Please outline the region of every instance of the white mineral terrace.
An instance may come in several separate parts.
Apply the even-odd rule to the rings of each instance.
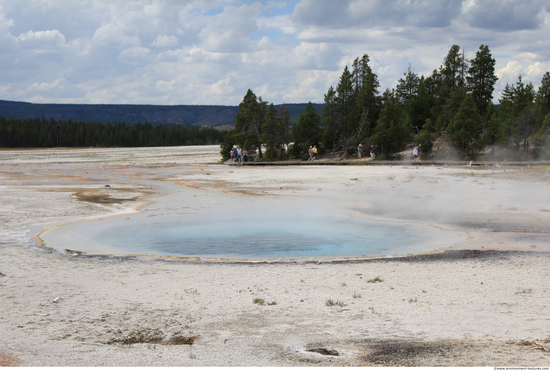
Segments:
[[[160,148],[25,150],[0,150],[0,357],[27,366],[297,366],[310,365],[519,366],[526,367],[549,366],[550,252],[550,166],[446,166],[442,165],[324,166],[227,166],[220,163],[219,146]],[[389,239],[391,248],[374,251]],[[47,248],[40,247],[34,237],[39,234]],[[343,246],[349,239],[356,239],[352,247]],[[343,255],[333,251],[349,248]]]

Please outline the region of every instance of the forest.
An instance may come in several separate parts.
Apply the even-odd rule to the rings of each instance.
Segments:
[[[188,126],[175,124],[159,125],[148,123],[139,123],[128,125],[124,123],[107,124],[79,121],[46,119],[42,118],[18,119],[0,117],[0,148],[33,148],[56,147],[140,147],[220,144],[227,131],[219,131],[211,127]]]
[[[257,158],[272,161],[287,158],[306,159],[309,146],[316,145],[321,154],[328,151],[353,154],[360,143],[365,149],[373,145],[379,159],[398,159],[411,146],[421,144],[425,157],[437,158],[488,159],[550,159],[550,73],[546,71],[536,92],[532,82],[524,82],[520,75],[514,83],[507,83],[498,104],[493,104],[493,91],[498,78],[495,73],[495,61],[488,46],[482,44],[472,60],[467,60],[459,46],[453,45],[440,66],[428,76],[418,76],[410,65],[394,89],[388,88],[381,92],[377,75],[372,71],[368,54],[356,58],[350,68],[345,67],[336,87],[330,87],[324,97],[324,107],[319,115],[310,102],[295,124],[291,123],[284,104],[279,109],[258,97],[249,89],[239,106],[234,129],[228,132],[221,146],[221,154],[224,159],[229,158],[230,151],[235,145],[257,153]],[[443,141],[447,145],[444,149],[433,145]]]

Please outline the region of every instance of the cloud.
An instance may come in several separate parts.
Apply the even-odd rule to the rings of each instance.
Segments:
[[[467,23],[473,27],[484,29],[495,30],[504,32],[508,32],[520,30],[532,30],[540,28],[544,23],[546,14],[550,9],[547,1],[541,0],[524,0],[520,1],[514,0],[474,0],[465,11],[464,18]]]
[[[202,42],[202,46],[205,50],[219,52],[245,52],[251,50],[250,35],[257,31],[258,27],[256,22],[255,17],[259,12],[259,6],[254,5],[250,6],[244,5],[240,7],[227,6],[222,13],[211,17],[209,24],[200,31],[200,35]]]
[[[385,28],[395,26],[438,27],[447,27],[454,18],[461,14],[462,1],[447,1],[429,0],[421,1],[399,0],[373,0],[369,1],[353,0],[333,1],[327,0],[323,1],[309,0],[304,0],[297,5],[291,19],[296,23],[302,26],[312,26],[334,28],[347,28],[354,27],[363,28],[376,26]]]
[[[45,31],[36,31],[38,32],[29,31],[17,37],[17,42],[24,48],[28,49],[32,49],[36,52],[44,53],[49,52],[55,52],[55,49],[65,46],[65,36],[61,34],[58,30],[49,30]]]
[[[3,34],[9,32],[9,28],[13,26],[15,24],[14,23],[13,19],[8,19],[4,10],[3,6],[0,4],[0,33]]]
[[[550,18],[547,1],[419,0],[341,0],[292,0],[276,2],[233,0],[131,0],[123,1],[101,0],[88,1],[20,0],[12,2],[0,0],[0,67],[4,72],[0,78],[0,99],[86,103],[238,104],[249,88],[272,103],[322,102],[328,87],[336,85],[345,65],[350,66],[355,58],[367,53],[383,89],[394,87],[410,64],[416,73],[427,75],[439,67],[453,43],[465,49],[467,58],[473,58],[480,44],[488,45],[497,61],[498,80],[496,97],[506,82],[515,83],[519,74],[538,84],[550,59]]]
[[[123,48],[135,46],[141,46],[141,41],[137,35],[127,35],[124,31],[114,24],[108,24],[103,26],[96,30],[93,36],[93,41],[100,46],[104,46],[116,48]]]
[[[149,49],[142,47],[131,47],[121,51],[118,60],[125,63],[142,64],[146,63],[149,55]]]
[[[179,38],[174,35],[159,35],[151,45],[151,46],[159,48],[169,48],[177,46],[178,44]]]

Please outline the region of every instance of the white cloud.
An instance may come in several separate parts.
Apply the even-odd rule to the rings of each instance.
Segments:
[[[17,41],[23,48],[32,49],[41,53],[48,52],[55,52],[55,49],[65,46],[65,36],[61,34],[58,30],[48,30],[46,31],[36,31],[38,32],[29,31],[17,37]]]
[[[255,17],[259,11],[259,6],[253,5],[250,6],[244,5],[240,7],[227,6],[222,13],[211,17],[208,25],[201,30],[200,35],[202,41],[202,45],[207,51],[226,52],[245,52],[251,50],[251,43],[249,37],[258,29]]]
[[[545,15],[549,10],[547,1],[543,0],[512,1],[492,0],[476,0],[469,3],[464,15],[465,20],[474,27],[508,32],[520,30],[530,30],[539,28],[544,23]]]
[[[8,29],[14,25],[14,20],[12,19],[8,19],[4,10],[3,6],[0,4],[0,33],[3,34],[9,32]]]
[[[41,83],[34,83],[29,86],[29,90],[34,91],[50,91],[52,90],[60,87],[63,80],[61,79],[56,79],[54,82],[50,83],[43,82]]]
[[[519,74],[536,85],[550,65],[550,16],[543,1],[535,0],[522,2],[506,0],[494,15],[487,13],[498,5],[480,0],[379,0],[367,1],[353,0],[333,1],[293,0],[286,2],[256,2],[241,0],[135,0],[119,1],[105,0],[83,1],[34,0],[0,1],[0,67],[3,71],[0,81],[0,99],[47,102],[201,104],[238,104],[249,87],[272,103],[321,102],[329,86],[337,84],[343,67],[364,54],[370,55],[372,69],[378,73],[382,91],[395,85],[410,63],[415,72],[426,76],[439,67],[451,46],[457,43],[472,59],[480,44],[488,45],[497,61],[498,90],[503,88],[506,82],[515,83]]]
[[[103,26],[96,30],[93,36],[93,41],[101,46],[104,46],[116,48],[125,48],[135,46],[140,46],[141,42],[139,38],[135,35],[126,35],[124,31],[114,24],[108,24]]]
[[[497,70],[496,73],[497,76],[501,82],[508,82],[510,85],[516,82],[518,76],[521,75],[524,70],[520,63],[516,61],[509,61],[505,67]]]
[[[146,63],[149,55],[149,49],[142,47],[131,47],[120,52],[118,60],[122,62],[136,64],[142,64]]]
[[[174,35],[159,35],[151,45],[151,46],[161,48],[169,48],[177,46],[178,44],[179,38]]]

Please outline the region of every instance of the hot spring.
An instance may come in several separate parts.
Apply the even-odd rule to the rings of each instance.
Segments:
[[[68,249],[82,251],[89,255],[102,254],[128,255],[133,254],[210,258],[245,259],[253,260],[272,259],[327,258],[389,256],[424,253],[440,248],[445,248],[466,240],[465,233],[445,230],[424,224],[376,220],[371,218],[364,212],[345,207],[336,202],[318,198],[301,198],[266,196],[249,196],[199,190],[164,182],[148,182],[162,188],[163,195],[150,198],[152,203],[141,209],[140,213],[106,218],[99,220],[77,222],[52,228],[42,233],[40,237],[46,246],[59,250]]]

